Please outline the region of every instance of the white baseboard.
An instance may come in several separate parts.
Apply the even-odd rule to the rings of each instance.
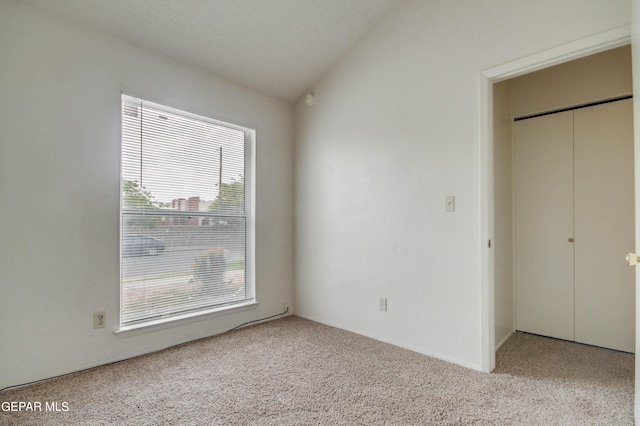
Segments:
[[[512,335],[516,332],[513,330],[511,330],[500,342],[496,344],[495,349],[496,352]]]

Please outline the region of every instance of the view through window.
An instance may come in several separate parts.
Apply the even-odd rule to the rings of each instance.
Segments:
[[[123,94],[122,101],[121,225],[121,325],[125,326],[225,306],[234,306],[254,299],[254,288],[249,267],[252,263],[248,232],[251,228],[249,178],[251,171],[252,130],[202,117]]]

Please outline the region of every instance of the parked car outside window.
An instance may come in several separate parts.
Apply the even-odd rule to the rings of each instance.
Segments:
[[[158,239],[150,236],[142,235],[127,235],[123,237],[122,251],[123,249],[123,257],[138,256],[149,255],[154,256],[165,250],[165,243]]]

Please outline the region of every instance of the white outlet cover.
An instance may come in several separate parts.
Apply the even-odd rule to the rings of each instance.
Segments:
[[[104,311],[100,311],[102,312],[98,312],[94,313],[94,329],[103,328],[106,326],[106,312]]]

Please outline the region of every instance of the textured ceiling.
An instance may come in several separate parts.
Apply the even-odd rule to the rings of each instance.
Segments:
[[[89,26],[198,67],[247,87],[255,89],[289,102],[294,102],[307,90],[389,11],[403,0],[19,0],[48,11],[83,23]]]

